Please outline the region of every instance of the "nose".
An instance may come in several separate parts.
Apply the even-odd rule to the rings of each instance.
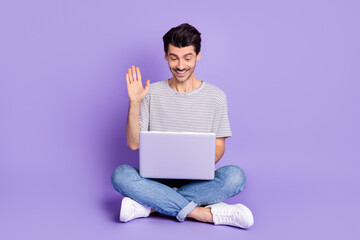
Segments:
[[[183,60],[181,58],[178,62],[177,67],[178,69],[182,70],[184,66]]]

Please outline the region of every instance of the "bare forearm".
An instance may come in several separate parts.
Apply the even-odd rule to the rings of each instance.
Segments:
[[[216,164],[222,157],[225,151],[224,147],[220,146],[216,146],[215,161]]]
[[[130,102],[129,107],[127,122],[126,128],[127,144],[132,150],[135,150],[139,148],[139,134],[140,130],[139,121],[140,107],[141,103],[135,102]]]
[[[225,151],[225,137],[218,137],[217,139],[216,137],[216,141],[215,156],[215,163],[217,163],[222,157]]]

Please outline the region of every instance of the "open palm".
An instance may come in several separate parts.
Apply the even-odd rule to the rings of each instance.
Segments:
[[[148,93],[150,85],[150,80],[148,80],[147,79],[145,88],[144,88],[142,83],[140,70],[139,67],[132,66],[132,67],[128,69],[128,73],[126,75],[127,86],[128,94],[130,101],[131,102],[136,102],[141,103],[142,101]]]

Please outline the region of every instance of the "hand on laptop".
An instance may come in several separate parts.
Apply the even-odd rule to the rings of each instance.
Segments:
[[[132,102],[136,102],[141,103],[142,101],[148,93],[150,85],[150,80],[148,80],[147,79],[145,89],[143,86],[139,67],[132,66],[132,67],[128,69],[128,73],[126,75],[127,87],[128,95],[131,103]]]

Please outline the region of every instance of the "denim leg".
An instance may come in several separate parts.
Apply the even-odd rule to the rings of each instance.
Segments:
[[[165,215],[174,216],[180,221],[184,221],[188,213],[189,213],[198,205],[192,201],[189,201],[170,187],[151,179],[143,178],[139,175],[139,170],[129,165],[122,165],[117,167],[113,173],[111,178],[114,189],[121,193],[123,195],[131,198],[141,204],[149,207]]]
[[[215,203],[223,201],[231,197],[236,195],[245,188],[246,178],[242,169],[236,166],[232,165],[228,165],[220,168],[215,171],[215,176],[213,180],[195,181],[191,183],[185,185],[180,188],[176,191],[189,201],[193,201],[199,205],[206,205]]]

